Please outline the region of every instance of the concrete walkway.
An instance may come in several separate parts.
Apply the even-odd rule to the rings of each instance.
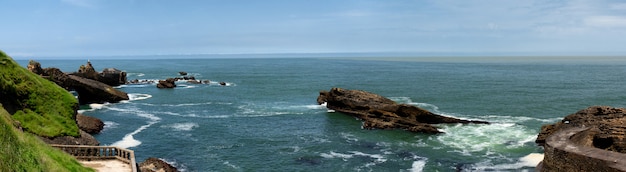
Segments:
[[[103,160],[85,161],[81,161],[83,160],[79,161],[83,166],[95,169],[98,172],[132,172],[131,166],[128,164],[118,160]]]

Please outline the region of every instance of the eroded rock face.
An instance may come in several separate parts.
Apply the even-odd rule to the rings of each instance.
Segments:
[[[465,120],[438,115],[414,106],[403,104],[399,104],[385,97],[371,93],[359,90],[350,90],[338,88],[333,88],[329,91],[321,91],[317,99],[318,104],[327,103],[327,108],[354,116],[364,121],[363,128],[370,129],[402,129],[414,132],[427,133],[443,133],[437,129],[438,128],[430,124],[449,123],[466,123],[489,124],[485,121],[477,121]]]
[[[84,131],[90,134],[96,134],[101,132],[104,127],[104,123],[99,119],[94,117],[82,115],[83,114],[78,113],[76,116],[76,120],[79,128]]]
[[[141,172],[177,172],[178,170],[174,167],[166,162],[160,159],[152,157],[150,157],[143,162],[139,164],[139,167],[138,167]]]
[[[622,153],[626,153],[626,140],[624,140],[626,132],[626,109],[622,108],[615,108],[607,106],[593,106],[586,109],[581,110],[573,114],[568,115],[561,121],[554,124],[546,125],[542,126],[541,130],[535,142],[541,145],[545,144],[547,138],[556,132],[571,128],[575,128],[590,127],[592,132],[587,132],[586,137],[579,137],[571,139],[573,142],[583,146],[590,146],[601,149]]]

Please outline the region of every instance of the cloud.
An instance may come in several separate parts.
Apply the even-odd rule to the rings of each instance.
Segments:
[[[608,16],[591,16],[584,19],[584,23],[589,26],[595,27],[606,28],[626,27],[626,17],[624,16],[612,16],[606,15]]]
[[[61,2],[71,5],[79,7],[90,8],[94,8],[95,6],[95,0],[61,0]]]

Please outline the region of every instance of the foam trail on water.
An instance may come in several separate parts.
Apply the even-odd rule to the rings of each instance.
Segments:
[[[417,160],[419,161],[414,161],[412,164],[411,170],[410,168],[409,171],[412,172],[422,172],[427,162],[427,160]]]
[[[90,109],[79,110],[76,112],[81,113],[93,111],[104,108],[107,105],[109,105],[109,103],[100,104],[94,103],[93,104],[89,104]]]
[[[158,122],[159,121],[152,121],[147,124],[140,127],[136,130],[132,132],[125,135],[122,139],[122,140],[116,142],[111,145],[114,146],[118,146],[116,147],[126,148],[135,147],[141,144],[141,141],[134,139],[134,135],[144,130],[154,124]]]

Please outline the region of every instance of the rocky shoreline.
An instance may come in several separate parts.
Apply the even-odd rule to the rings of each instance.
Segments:
[[[63,88],[69,91],[76,91],[78,95],[79,104],[102,103],[106,102],[113,103],[125,100],[129,100],[128,94],[112,87],[117,86],[127,83],[126,73],[120,70],[113,68],[106,68],[100,73],[96,72],[90,61],[85,65],[80,65],[78,72],[69,73],[65,73],[57,68],[41,68],[41,63],[31,60],[27,68],[34,73],[53,82]],[[40,136],[41,140],[48,144],[75,145],[89,145],[96,146],[101,144],[90,134],[98,134],[103,129],[105,124],[99,119],[94,117],[88,116],[78,113],[76,108],[75,119],[80,131],[80,136],[76,137],[69,136],[65,136],[50,138]],[[175,172],[179,170],[161,159],[151,157],[140,163],[138,167],[142,172]]]

